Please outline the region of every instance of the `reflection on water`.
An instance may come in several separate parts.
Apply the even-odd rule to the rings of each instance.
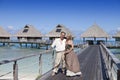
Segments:
[[[29,80],[27,79],[32,80],[34,80],[39,74],[39,55],[34,57],[23,59],[24,60],[19,60],[18,63],[18,70],[19,80]],[[24,56],[31,54],[39,54],[41,51],[46,50],[44,48],[40,49],[29,48],[25,48],[9,47],[0,47],[0,61],[4,60],[8,60]],[[42,57],[42,74],[43,74],[52,68],[52,60],[53,62],[52,58],[52,54],[51,53],[49,54],[43,54]],[[13,63],[9,63],[9,64],[0,65],[0,75],[2,75],[6,73],[14,71],[13,70]],[[0,77],[0,79],[8,78],[12,78],[13,74],[12,76],[13,73],[10,73],[9,75],[2,77]]]

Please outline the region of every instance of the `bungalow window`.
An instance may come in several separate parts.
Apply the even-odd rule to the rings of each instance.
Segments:
[[[61,29],[57,29],[56,32],[61,32]]]
[[[62,26],[60,25],[56,26],[59,28]]]
[[[24,33],[28,32],[28,29],[24,29],[23,32]]]
[[[30,27],[26,25],[24,28],[28,28]]]

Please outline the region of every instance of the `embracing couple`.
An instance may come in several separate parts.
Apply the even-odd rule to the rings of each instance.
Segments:
[[[72,40],[72,36],[70,35],[67,36],[65,40],[65,37],[66,33],[65,32],[61,32],[60,34],[60,38],[55,39],[52,44],[51,46],[53,49],[54,47],[56,51],[56,55],[54,67],[52,74],[53,77],[58,71],[60,65],[62,62],[62,71],[64,74],[66,70],[66,76],[72,76],[81,75],[82,74],[80,70],[80,66],[77,55],[74,53],[73,48],[74,50],[74,45]]]

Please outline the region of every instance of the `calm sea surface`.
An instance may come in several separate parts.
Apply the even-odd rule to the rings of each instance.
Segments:
[[[120,61],[120,49],[110,49],[110,50]]]
[[[39,74],[39,55],[37,56],[21,60],[18,61],[18,68],[19,76],[19,80],[34,80]],[[45,50],[45,48],[40,49],[30,48],[22,48],[14,46],[9,47],[5,46],[7,47],[0,47],[0,61],[5,60],[10,60],[16,58],[21,57],[32,54],[39,54],[40,52]],[[48,54],[43,54],[42,57],[42,74],[43,74],[48,71],[52,68],[52,63],[53,59],[52,58],[52,54],[50,53]],[[0,75],[6,74],[6,73],[14,71],[13,70],[13,63],[9,63],[9,64],[0,65]],[[11,73],[6,76],[2,77],[0,77],[0,79],[8,78],[6,79],[12,78],[12,74],[14,73]]]

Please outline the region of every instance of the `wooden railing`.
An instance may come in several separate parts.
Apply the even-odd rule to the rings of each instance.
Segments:
[[[51,44],[51,41],[47,40],[49,41],[45,40],[41,40],[35,41],[31,40],[27,41],[13,40],[0,40],[0,43],[38,43],[47,44]]]
[[[110,49],[109,51],[103,43],[101,43],[101,49],[102,53],[101,51],[103,59],[105,68],[106,68],[104,72],[105,72],[108,80],[120,80],[120,60],[115,57],[115,55],[110,52]]]
[[[42,54],[48,53],[52,52],[53,57],[54,55],[54,50],[47,50],[45,51],[39,53],[41,54],[33,54],[22,57],[10,60],[6,60],[0,61],[0,65],[3,65],[9,63],[13,63],[11,62],[15,63],[13,65],[13,80],[18,80],[18,63],[16,63],[20,60],[32,57],[40,55],[39,56],[39,74],[42,75],[42,59],[41,61]],[[4,75],[0,75],[1,76],[6,76]],[[10,73],[12,72],[7,72]]]
[[[120,41],[108,41],[106,42],[105,43],[106,47],[113,48],[111,47],[115,48],[116,46],[116,48],[119,47],[120,47]]]

